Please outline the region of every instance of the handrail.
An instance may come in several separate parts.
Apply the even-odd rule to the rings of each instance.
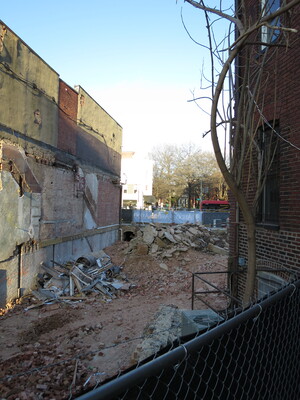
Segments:
[[[219,271],[210,271],[192,272],[192,290],[191,309],[194,310],[195,299],[197,295],[215,293],[223,294],[224,295],[235,302],[235,303],[242,307],[244,303],[228,292],[228,290],[224,290],[214,284],[201,276],[204,275],[223,274],[232,275],[244,274],[247,272],[245,268],[244,270],[228,271],[229,270]],[[256,268],[256,272],[271,272],[273,273],[278,272],[282,272],[289,273],[294,276],[298,274],[296,271],[283,267],[279,268],[265,267],[260,268]],[[196,291],[195,288],[195,278],[196,278],[202,281],[216,290],[210,290]],[[218,311],[213,307],[205,300],[198,297],[198,301],[199,300],[219,315],[223,312]],[[265,278],[257,276],[256,274],[256,278],[262,280]]]

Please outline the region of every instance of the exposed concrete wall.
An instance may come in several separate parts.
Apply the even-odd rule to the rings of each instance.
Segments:
[[[7,28],[3,41],[3,45],[0,55],[0,95],[1,113],[0,115],[1,123],[17,131],[22,132],[26,135],[52,145],[56,146],[57,142],[58,100],[59,78],[58,74],[50,67],[19,38],[12,31]],[[4,24],[0,22],[0,29],[3,29]]]
[[[117,153],[121,154],[122,148],[122,128],[82,87],[78,86],[76,88],[78,92],[78,115],[79,125],[90,134],[94,136],[116,152]]]
[[[78,125],[78,93],[60,80],[57,73],[50,67],[9,29],[5,30],[0,21],[0,29],[5,32],[4,39],[0,44],[0,223],[2,231],[0,237],[0,308],[16,297],[26,293],[35,286],[41,262],[51,265],[54,260],[60,263],[76,259],[87,252],[99,250],[114,243],[119,238],[120,194],[120,169],[122,129],[87,93],[80,89],[87,100],[82,118],[95,127],[95,131],[102,130],[102,135],[95,134],[93,130]]]
[[[2,159],[2,166],[6,168],[1,172],[0,209],[0,225],[2,229],[0,237],[0,306],[4,306],[6,302],[27,292],[35,285],[40,263],[52,264],[52,260],[60,262],[74,260],[84,253],[101,249],[113,243],[118,239],[119,231],[119,217],[120,187],[111,183],[111,178],[99,172],[93,172],[79,168],[73,171],[70,167],[59,167],[36,162],[34,157],[26,158],[26,164],[32,174],[37,180],[42,189],[40,193],[34,193],[28,184],[22,186],[16,177],[7,168],[6,160]],[[23,153],[19,150],[19,157],[23,161]],[[7,144],[2,144],[5,149]]]

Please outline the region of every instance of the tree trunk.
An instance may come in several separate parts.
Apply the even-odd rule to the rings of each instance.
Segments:
[[[190,210],[192,207],[192,190],[191,185],[192,184],[188,183],[188,206]]]
[[[243,300],[244,305],[248,305],[254,297],[254,293],[256,276],[256,234],[255,221],[246,224],[247,230],[248,255],[247,275],[246,284]]]

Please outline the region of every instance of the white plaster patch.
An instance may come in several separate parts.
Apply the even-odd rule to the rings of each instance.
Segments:
[[[86,207],[85,206],[84,219],[84,223],[85,229],[92,229],[97,228],[97,225],[92,216],[88,208]]]
[[[85,180],[86,178],[86,184],[90,191],[94,202],[97,203],[98,197],[98,182],[97,175],[95,174],[86,174]]]

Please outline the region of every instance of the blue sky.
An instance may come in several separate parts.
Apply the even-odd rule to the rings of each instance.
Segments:
[[[186,23],[190,32],[197,41],[205,41],[206,33],[202,13],[180,0],[93,0],[52,0],[41,3],[34,0],[11,0],[1,3],[0,19],[48,63],[71,86],[80,85],[123,126],[123,149],[147,152],[154,146],[166,143],[180,143],[194,142],[204,150],[210,149],[210,138],[202,139],[202,133],[208,126],[208,118],[192,103],[186,101],[192,98],[191,91],[199,91],[202,65],[208,55],[187,36],[181,21],[181,9]]]

